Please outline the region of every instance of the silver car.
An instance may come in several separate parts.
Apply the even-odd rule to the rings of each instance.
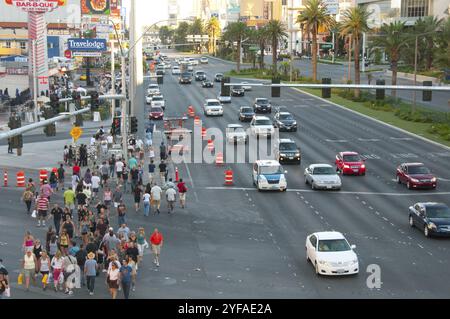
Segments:
[[[331,189],[340,190],[342,186],[342,183],[340,178],[333,167],[327,164],[312,164],[305,169],[304,174],[306,184],[310,184],[313,190],[318,189]]]

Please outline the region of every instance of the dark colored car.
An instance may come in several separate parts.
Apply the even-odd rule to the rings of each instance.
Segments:
[[[197,71],[195,74],[195,81],[204,81],[206,78],[206,73],[202,71]]]
[[[255,114],[255,113],[252,107],[248,106],[241,106],[239,112],[239,121],[244,122],[250,122]]]
[[[271,113],[272,110],[270,101],[266,98],[256,98],[254,102],[254,112],[257,113]]]
[[[336,155],[336,159],[335,161],[336,167],[336,171],[340,172],[344,175],[366,175],[366,167],[364,159],[362,159],[358,153],[354,152],[341,152]]]
[[[409,207],[409,223],[411,227],[416,227],[422,230],[426,237],[433,236],[441,236],[450,237],[450,208],[446,204],[440,203],[430,202],[425,203],[417,203]]]
[[[179,78],[179,83],[182,84],[191,84],[192,82],[192,77],[190,73],[186,72],[185,72],[181,74]]]
[[[202,87],[205,88],[212,88],[214,87],[214,83],[210,80],[209,79],[205,79],[202,83]]]
[[[232,86],[231,91],[231,95],[234,96],[243,96],[245,95],[245,91],[243,87],[241,86]]]
[[[276,152],[276,160],[277,160],[281,163],[294,163],[300,165],[301,161],[301,153],[300,149],[292,139],[280,139],[278,145]]]
[[[222,73],[217,73],[216,75],[215,73],[214,81],[217,82],[221,82],[224,76]]]
[[[437,179],[423,163],[404,163],[398,166],[396,174],[396,179],[399,184],[406,184],[408,189],[417,189],[421,188],[426,189],[435,189],[437,185]]]
[[[281,131],[292,132],[296,132],[297,130],[297,121],[296,121],[291,113],[283,111],[277,111],[274,117],[274,122],[273,120],[274,127],[278,128],[280,132]]]
[[[149,118],[152,119],[158,120],[159,119],[163,119],[164,115],[164,112],[162,108],[160,107],[152,107],[150,111],[150,113]]]

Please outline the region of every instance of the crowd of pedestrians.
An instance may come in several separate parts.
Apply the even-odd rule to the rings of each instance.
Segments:
[[[37,227],[48,227],[45,239],[45,245],[28,230],[25,235],[22,246],[21,272],[18,281],[28,290],[31,282],[41,285],[43,290],[53,286],[54,292],[63,291],[67,294],[72,295],[75,289],[86,287],[90,295],[94,295],[96,280],[103,276],[112,298],[116,298],[119,290],[123,290],[124,297],[128,298],[131,291],[135,291],[138,269],[142,266],[145,249],[151,248],[154,266],[159,267],[163,236],[156,228],[150,236],[145,233],[144,226],[134,231],[129,228],[128,222],[142,212],[144,217],[160,214],[163,199],[165,199],[168,214],[173,214],[178,197],[181,208],[185,208],[187,187],[182,179],[176,182],[168,176],[168,153],[165,145],[161,142],[159,164],[154,164],[157,160],[152,146],[149,147],[148,182],[144,183],[144,171],[145,159],[144,146],[136,142],[130,150],[129,161],[111,155],[99,165],[88,166],[85,160],[83,151],[76,153],[72,147],[64,147],[63,164],[38,186],[31,178],[22,196],[28,214],[37,219]],[[6,277],[0,273],[0,291],[6,291],[7,283]],[[130,194],[134,201],[134,207],[126,205],[125,194]],[[72,176],[69,183],[65,178],[70,167]],[[58,203],[56,194],[62,194],[63,201]],[[158,168],[159,178],[155,175]],[[51,226],[46,224],[52,220]]]

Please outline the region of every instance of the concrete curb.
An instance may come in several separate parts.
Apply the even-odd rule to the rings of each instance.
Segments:
[[[413,137],[417,138],[429,143],[440,147],[448,151],[450,151],[450,147],[447,146],[429,139],[411,132],[405,130],[371,117],[367,115],[361,113],[345,107],[336,103],[332,102],[320,97],[314,95],[297,88],[293,88],[291,89],[296,90],[307,95],[318,99],[331,105],[333,105],[349,112],[356,114],[365,118],[373,121],[401,132]]]
[[[223,59],[208,55],[204,55],[207,57],[211,59],[220,61],[226,63],[232,64],[236,64],[236,62],[232,61],[225,60]],[[250,63],[243,63],[240,65],[253,65]]]

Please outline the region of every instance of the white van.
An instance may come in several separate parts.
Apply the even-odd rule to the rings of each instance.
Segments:
[[[264,190],[272,190],[287,191],[287,182],[285,174],[287,174],[287,171],[284,171],[283,168],[279,162],[275,160],[257,160],[253,165],[253,183],[259,191]]]

